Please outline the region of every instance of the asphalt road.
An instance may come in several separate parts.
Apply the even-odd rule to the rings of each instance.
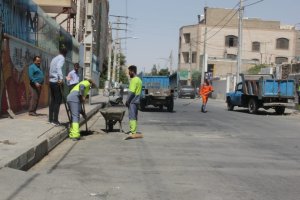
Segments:
[[[273,110],[261,111],[256,115],[248,114],[246,110],[240,109],[233,111],[227,111],[225,103],[221,101],[209,100],[207,113],[200,113],[200,100],[176,99],[173,113],[159,111],[153,108],[139,114],[139,129],[144,135],[143,139],[124,141],[125,134],[118,132],[116,124],[115,131],[108,134],[99,131],[105,127],[100,112],[88,122],[90,130],[95,131],[93,135],[85,136],[85,140],[77,142],[67,140],[61,144],[42,161],[27,172],[16,172],[14,176],[27,178],[21,190],[12,195],[10,199],[28,199],[29,195],[31,200],[50,199],[67,199],[140,200],[240,200],[299,200],[300,194],[300,133],[299,114],[295,114],[290,111],[286,115],[280,116],[275,115]],[[128,131],[127,114],[123,122],[124,129]],[[190,105],[184,105],[192,101]]]

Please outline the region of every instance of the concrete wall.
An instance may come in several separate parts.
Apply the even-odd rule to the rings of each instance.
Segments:
[[[224,99],[225,101],[226,94],[227,84],[226,86],[227,81],[225,80],[214,80],[213,82],[214,92],[212,94],[212,98],[219,99]]]

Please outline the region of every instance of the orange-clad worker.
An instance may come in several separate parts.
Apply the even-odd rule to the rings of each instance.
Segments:
[[[206,105],[208,100],[209,94],[213,92],[214,91],[213,86],[209,83],[208,79],[205,79],[204,83],[201,86],[199,90],[199,95],[200,95],[202,99],[202,103],[201,112],[207,112],[206,109]]]

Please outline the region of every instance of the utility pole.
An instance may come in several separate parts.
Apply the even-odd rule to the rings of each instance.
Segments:
[[[205,23],[205,32],[203,46],[203,52],[202,67],[201,80],[201,84],[205,83],[204,82],[205,77],[205,73],[207,70],[207,59],[206,48],[207,32],[207,27]]]
[[[189,45],[190,43],[189,54],[189,62],[188,77],[188,81],[187,85],[191,86],[189,85],[191,85],[191,81],[192,75],[191,74],[191,70],[192,66],[191,68],[192,62],[192,49],[191,44],[192,46],[191,41],[192,43],[191,39],[190,41]]]
[[[116,33],[116,37],[114,41],[114,57],[113,66],[112,79],[113,84],[116,80],[116,75],[117,61],[118,43],[118,41],[119,43],[118,38],[119,24],[117,24]],[[117,21],[121,20],[118,17]]]
[[[236,77],[237,83],[240,82],[240,76],[242,61],[242,37],[243,21],[243,11],[244,9],[243,4],[243,0],[240,0],[239,13],[239,20],[238,37],[238,47],[237,64],[237,68]]]
[[[110,34],[108,46],[108,54],[109,52],[108,59],[108,65],[107,76],[107,80],[109,83],[110,85],[111,81],[111,70],[112,66],[111,64],[112,48],[112,43],[113,41],[111,37],[111,27],[109,28],[110,30]]]
[[[126,18],[126,20],[130,17],[124,16],[115,15],[111,15],[109,16],[116,17],[116,22],[111,24],[115,24],[116,26],[116,28],[113,28],[111,29],[116,31],[116,36],[114,40],[114,56],[113,67],[112,78],[112,82],[119,82],[119,78],[120,64],[120,59],[121,49],[120,44],[119,31],[122,30],[127,31],[127,22],[125,23],[121,23],[121,18]],[[126,29],[122,29],[120,26],[121,24],[124,25],[126,25]]]

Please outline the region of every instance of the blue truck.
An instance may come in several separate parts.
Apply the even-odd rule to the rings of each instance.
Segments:
[[[161,109],[162,111],[165,106],[169,112],[173,112],[174,104],[174,94],[175,88],[171,87],[170,82],[170,77],[168,76],[142,76],[142,84],[143,82],[141,100],[140,105],[140,109],[144,111],[146,107],[151,105],[155,107],[159,107],[160,111]]]
[[[241,74],[242,81],[236,85],[235,91],[226,93],[226,97],[227,109],[232,112],[235,106],[240,107],[244,107],[248,108],[249,112],[253,114],[257,113],[258,109],[261,108],[268,109],[273,108],[277,114],[284,114],[286,106],[294,106],[293,101],[295,97],[295,86],[294,80],[278,80],[274,79],[272,75],[247,75]]]

